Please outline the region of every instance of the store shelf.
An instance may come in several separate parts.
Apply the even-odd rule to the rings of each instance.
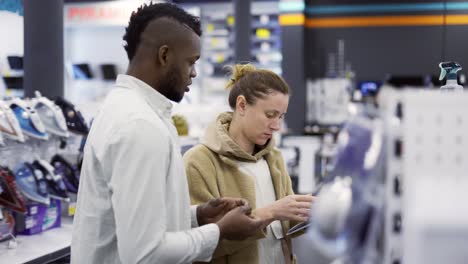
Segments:
[[[262,11],[258,10],[258,12],[253,15],[252,20],[251,43],[251,53],[254,65],[260,68],[265,68],[273,71],[280,75],[282,74],[281,63],[282,59],[281,46],[281,29],[278,20],[278,13],[274,12],[271,10]]]
[[[25,236],[21,235],[17,237],[17,249],[8,249],[8,241],[0,243],[0,264],[14,264],[25,263],[29,264],[42,263],[47,263],[54,260],[57,260],[70,255],[70,251],[72,232],[72,218],[62,218],[62,227],[49,230],[42,233],[30,236]]]
[[[266,23],[256,22],[252,22],[251,26],[253,27],[251,28],[271,28],[275,29],[280,27],[279,22],[277,21],[273,21]]]
[[[261,38],[254,36],[251,37],[252,42],[279,42],[281,40],[281,36],[280,38],[279,33],[274,33],[279,35],[271,35],[270,37],[266,38]]]
[[[215,37],[229,37],[230,32],[226,29],[227,30],[218,30],[210,32],[205,33],[205,31],[203,36],[206,38]]]

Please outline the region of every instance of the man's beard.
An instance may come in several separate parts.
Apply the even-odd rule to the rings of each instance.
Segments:
[[[177,89],[181,89],[180,79],[181,73],[180,75],[176,67],[172,67],[167,74],[167,78],[164,80],[159,84],[158,91],[170,100],[175,102],[179,102],[183,99],[184,93],[186,91],[180,91]]]

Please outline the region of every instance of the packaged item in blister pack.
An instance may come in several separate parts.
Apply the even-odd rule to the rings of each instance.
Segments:
[[[384,195],[383,187],[384,171],[384,141],[383,124],[380,119],[363,114],[359,114],[351,119],[339,134],[337,142],[337,153],[332,165],[332,170],[324,182],[317,196],[317,201],[312,205],[311,212],[312,217],[309,224],[308,233],[312,246],[331,258],[340,258],[346,263],[362,263],[366,261],[373,261],[378,254],[376,247],[381,229],[382,210]]]

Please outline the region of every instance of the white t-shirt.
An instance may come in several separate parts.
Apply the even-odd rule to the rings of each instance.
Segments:
[[[240,170],[244,173],[255,178],[256,202],[256,208],[261,208],[276,201],[276,196],[269,168],[266,160],[262,158],[256,162],[243,162],[239,161],[237,162]],[[284,264],[284,256],[280,239],[283,238],[281,223],[278,220],[271,223],[267,228],[267,235],[265,238],[258,240],[259,258],[259,264]]]

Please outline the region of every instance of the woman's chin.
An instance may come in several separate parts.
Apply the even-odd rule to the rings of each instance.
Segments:
[[[256,141],[256,145],[260,146],[264,146],[268,141],[270,139],[259,139]]]

